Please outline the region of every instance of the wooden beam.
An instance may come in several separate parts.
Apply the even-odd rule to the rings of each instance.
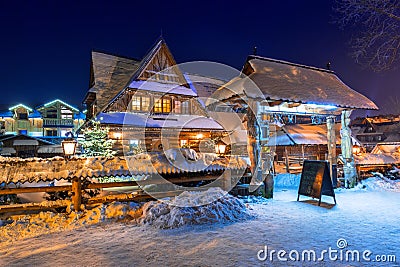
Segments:
[[[53,192],[66,191],[70,191],[72,190],[72,186],[48,186],[44,187],[33,187],[13,188],[8,188],[0,190],[0,195],[15,194],[28,193],[47,192]]]
[[[25,211],[46,210],[65,207],[71,202],[67,200],[62,200],[64,201],[54,201],[54,203],[46,201],[39,203],[28,203],[20,204],[4,205],[0,205],[0,213],[13,212]]]

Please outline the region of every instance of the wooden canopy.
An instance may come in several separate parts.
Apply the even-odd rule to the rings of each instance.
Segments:
[[[242,71],[243,76],[235,78],[219,89],[214,97],[220,100],[225,100],[237,95],[243,95],[252,98],[263,98],[267,99],[310,104],[329,105],[345,108],[360,109],[379,109],[374,103],[366,97],[352,89],[340,80],[338,76],[333,71],[267,58],[256,56],[249,56]]]

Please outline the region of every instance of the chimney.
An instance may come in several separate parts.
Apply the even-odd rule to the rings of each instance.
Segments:
[[[326,65],[326,69],[329,70],[331,70],[331,64],[329,61]]]
[[[257,48],[258,47],[254,46],[253,51],[253,55],[257,55]]]

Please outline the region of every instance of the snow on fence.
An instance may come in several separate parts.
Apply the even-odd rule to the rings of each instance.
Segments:
[[[211,160],[206,157],[193,161],[186,161],[183,168],[179,168],[163,155],[159,154],[143,154],[135,156],[119,157],[93,157],[87,158],[75,157],[68,159],[57,157],[48,159],[34,158],[29,159],[11,158],[0,158],[0,195],[6,195],[27,193],[68,191],[71,197],[74,210],[81,210],[83,201],[88,204],[102,203],[116,201],[132,201],[155,197],[159,198],[176,195],[182,192],[178,190],[168,192],[152,193],[151,196],[142,190],[142,186],[153,185],[160,185],[168,183],[181,183],[217,180],[223,172],[222,186],[229,189],[231,183],[240,178],[247,166],[246,162],[239,158],[215,158]],[[46,201],[39,203],[0,205],[0,213],[66,207],[71,202],[64,200]],[[82,195],[83,190],[128,187],[133,187],[131,193],[118,194],[84,199]],[[70,180],[73,184],[54,186],[23,187],[13,188],[8,188],[8,184],[50,182],[57,180]],[[129,180],[121,182],[109,182],[105,183],[93,182],[87,182],[93,178],[114,176],[125,177],[140,176],[140,182]],[[161,178],[160,174],[170,178],[165,179]]]

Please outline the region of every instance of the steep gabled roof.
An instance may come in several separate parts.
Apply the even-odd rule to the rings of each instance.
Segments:
[[[224,86],[230,89],[220,88],[217,92],[221,100],[227,99],[235,94],[243,93],[249,97],[253,98],[257,98],[261,97],[257,88],[261,91],[262,95],[267,99],[314,104],[330,105],[347,108],[364,109],[379,109],[373,102],[363,95],[355,91],[345,84],[339,78],[333,71],[267,58],[256,56],[249,56],[241,72],[248,77],[236,77]]]
[[[91,73],[93,81],[91,82],[92,86],[89,90],[84,102],[85,103],[90,92],[96,93],[96,97],[98,110],[102,110],[127,84],[132,76],[138,69],[140,65],[140,61],[139,60],[127,58],[100,52],[92,51],[92,58]]]
[[[141,61],[133,59],[97,52],[92,52],[92,63],[91,72],[92,80],[91,82],[92,86],[85,97],[84,104],[90,96],[90,93],[96,93],[97,107],[98,112],[102,112],[112,105],[113,102],[120,96],[125,93],[125,90],[138,79],[145,80],[144,73],[149,67],[154,59],[162,53],[170,64],[165,67],[171,67],[171,71],[175,72],[178,77],[179,81],[177,84],[188,87],[187,96],[192,94],[184,76],[176,66],[176,63],[163,38],[159,38],[155,44]],[[161,71],[163,70],[162,66],[156,66],[156,71]]]
[[[57,103],[61,104],[62,105],[67,107],[76,113],[79,113],[79,110],[75,107],[59,99],[55,99],[55,100],[49,102],[41,105],[35,108],[38,110],[40,110],[47,107],[52,106]]]

